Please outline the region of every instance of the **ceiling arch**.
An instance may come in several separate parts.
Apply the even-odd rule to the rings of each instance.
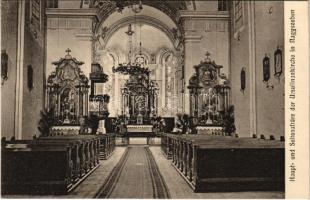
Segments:
[[[141,15],[137,15],[139,16],[129,16],[121,19],[116,22],[109,27],[106,32],[103,39],[103,43],[102,45],[104,49],[109,40],[113,35],[116,32],[121,28],[129,25],[130,24],[139,23],[149,25],[154,27],[160,30],[166,34],[166,35],[170,40],[172,44],[176,47],[177,44],[176,39],[177,39],[170,28],[165,24],[159,20],[152,17]]]
[[[182,0],[176,1],[156,0],[157,1],[151,0],[142,0],[142,4],[150,6],[158,9],[159,10],[163,12],[171,18],[175,23],[176,24],[178,24],[179,14],[179,10],[186,10],[189,8],[190,10],[195,9],[195,1]],[[98,8],[99,10],[101,20],[105,20],[108,16],[117,10],[117,6],[116,5],[117,3],[121,3],[125,7],[130,5],[133,3],[137,4],[140,2],[136,0],[92,0],[90,6],[90,7],[94,8]]]

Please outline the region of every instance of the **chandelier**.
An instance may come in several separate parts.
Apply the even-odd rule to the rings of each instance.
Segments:
[[[132,60],[132,35],[134,34],[134,30],[133,32],[132,27],[130,23],[128,26],[128,30],[125,32],[127,35],[129,39],[129,50],[128,54],[129,62],[127,63],[120,63],[118,66],[118,67],[113,66],[112,69],[113,73],[119,72],[120,73],[126,75],[135,75],[144,74],[148,76],[150,74],[150,70],[148,68],[142,67],[142,65]],[[140,42],[140,56],[141,54],[141,40]]]

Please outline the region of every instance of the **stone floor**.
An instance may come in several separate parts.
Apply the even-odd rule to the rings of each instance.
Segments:
[[[160,172],[164,178],[170,194],[171,198],[178,199],[186,199],[190,198],[195,199],[226,199],[224,198],[233,199],[237,198],[248,199],[252,199],[256,198],[263,199],[272,199],[285,198],[285,192],[238,192],[216,193],[194,193],[190,186],[187,183],[180,175],[172,165],[171,160],[167,160],[162,153],[159,146],[151,146],[150,149],[153,155],[158,166]],[[114,153],[108,160],[100,161],[100,166],[76,188],[68,195],[55,196],[23,195],[12,195],[2,196],[2,198],[93,198],[102,186],[111,172],[118,162],[125,151],[125,147],[117,147]],[[129,184],[134,185],[134,181],[136,178],[143,179],[143,173],[141,172],[138,177],[132,175],[132,180]],[[136,196],[134,194],[127,196],[133,198]],[[136,191],[132,189],[131,193],[136,193]],[[137,186],[137,188],[142,189],[141,185]],[[137,167],[139,167],[139,163],[136,163]]]
[[[128,151],[117,169],[118,171],[114,171],[115,176],[108,181],[109,186],[108,186],[102,191],[104,195],[98,197],[106,198],[119,199],[128,198],[149,199],[153,198],[154,194],[154,190],[155,184],[153,176],[150,169],[151,166],[149,162],[150,159],[149,156],[152,156],[152,153],[147,153],[151,151],[147,151],[148,146],[138,145],[132,146],[128,148]]]

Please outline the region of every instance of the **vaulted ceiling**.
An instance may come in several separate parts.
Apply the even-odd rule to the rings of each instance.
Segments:
[[[183,1],[185,0],[178,1],[156,0],[141,0],[142,4],[145,5],[151,6],[155,8],[160,10],[170,17],[177,25],[178,22],[179,10],[187,10],[189,6],[193,7],[193,1]],[[120,5],[125,7],[134,4],[139,4],[140,1],[134,0],[92,0],[91,3],[90,7],[96,8],[100,9],[100,15],[102,19],[106,19],[112,12],[116,11],[118,6]]]

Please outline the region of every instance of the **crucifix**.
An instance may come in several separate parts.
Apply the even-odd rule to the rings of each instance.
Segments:
[[[67,55],[70,55],[71,50],[69,48],[64,52],[67,52]]]
[[[206,55],[205,61],[207,62],[211,62],[211,57],[210,59],[211,54],[208,50],[205,55]]]

